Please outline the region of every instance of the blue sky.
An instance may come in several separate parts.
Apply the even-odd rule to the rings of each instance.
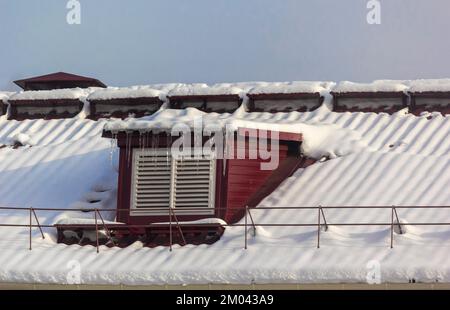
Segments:
[[[66,0],[0,0],[0,90],[16,90],[11,80],[58,71],[64,71],[96,77],[112,86],[173,82],[204,82],[208,83],[238,81],[344,80],[365,81],[383,78],[402,79],[450,77],[450,42],[448,34],[450,27],[450,0],[382,0],[382,25],[370,25],[366,23],[367,0],[172,0],[80,0],[82,8],[82,25],[67,25],[66,20]]]

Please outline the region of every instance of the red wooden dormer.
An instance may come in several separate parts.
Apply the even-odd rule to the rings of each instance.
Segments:
[[[155,228],[151,226],[146,229],[136,230],[134,232],[153,236],[152,242],[158,244],[157,239],[163,240],[161,231],[169,228],[168,222],[170,217],[169,208],[173,211],[179,222],[183,222],[183,228],[199,229],[193,221],[208,219],[221,219],[228,223],[235,223],[243,217],[246,207],[250,208],[254,207],[297,169],[311,164],[315,161],[305,158],[300,151],[303,135],[270,131],[264,133],[259,130],[240,128],[224,139],[228,156],[224,158],[218,158],[213,154],[205,154],[195,157],[189,155],[175,158],[171,154],[173,145],[182,138],[172,136],[165,132],[156,132],[120,131],[116,132],[104,131],[103,137],[116,138],[120,153],[117,209],[117,221],[131,225],[147,225],[157,223],[166,223]],[[273,163],[274,159],[261,155],[263,150],[277,156],[277,164]],[[257,141],[261,135],[268,137],[267,148]],[[194,133],[191,135],[192,151],[196,150],[198,146]],[[207,143],[212,136],[202,136],[200,145]],[[264,164],[273,169],[263,170]],[[221,225],[217,224],[214,229],[219,230]],[[190,221],[193,225],[186,225]]]

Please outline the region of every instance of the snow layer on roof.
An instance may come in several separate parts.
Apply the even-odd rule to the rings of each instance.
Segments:
[[[159,90],[154,89],[148,86],[134,86],[132,87],[125,87],[121,88],[115,87],[109,87],[105,89],[100,89],[95,91],[88,96],[87,100],[105,100],[114,99],[133,98],[137,98],[158,97],[163,93]]]
[[[286,94],[289,93],[322,93],[328,90],[335,83],[329,82],[300,81],[296,81],[292,82],[281,82],[261,83],[249,90],[249,94],[257,94],[280,93]]]
[[[361,150],[367,147],[356,132],[340,128],[332,124],[324,124],[318,123],[304,124],[295,119],[282,121],[273,120],[267,119],[267,115],[260,119],[254,119],[252,113],[238,112],[231,114],[206,113],[193,108],[178,110],[162,110],[150,116],[139,119],[115,120],[108,122],[104,129],[114,132],[121,130],[134,131],[170,131],[177,128],[182,124],[190,128],[196,127],[225,129],[235,131],[239,128],[246,128],[266,130],[271,130],[283,132],[299,133],[303,135],[304,141],[302,145],[303,152],[308,156],[319,159],[325,156],[332,158]]]
[[[386,226],[362,227],[331,227],[321,233],[321,249],[316,249],[317,227],[258,227],[255,233],[249,229],[248,249],[244,250],[244,227],[227,227],[222,238],[213,245],[175,247],[171,253],[167,247],[145,248],[139,241],[127,248],[110,248],[102,246],[98,255],[94,247],[56,244],[54,229],[45,229],[46,239],[42,240],[37,229],[33,231],[33,251],[28,251],[28,239],[24,228],[0,227],[0,282],[67,283],[71,263],[79,264],[81,272],[80,283],[115,284],[279,283],[366,282],[369,263],[373,261],[380,263],[381,281],[405,283],[413,279],[417,282],[450,282],[450,263],[449,258],[450,232],[448,227],[407,226],[407,234],[394,234],[394,249],[390,248],[390,228]],[[305,143],[314,139],[326,141],[325,146],[342,136],[349,135],[349,142],[345,152],[335,152],[335,158],[298,170],[257,207],[272,207],[276,210],[258,209],[250,210],[256,223],[317,223],[317,210],[283,210],[279,208],[288,206],[427,206],[425,209],[397,209],[401,222],[450,222],[449,209],[434,209],[430,206],[450,206],[450,138],[450,117],[437,113],[418,116],[401,114],[351,113],[336,113],[323,109],[302,113],[238,113],[219,116],[188,109],[175,112],[170,109],[150,117],[126,121],[132,123],[190,121],[195,116],[237,124],[276,127],[305,131]],[[100,138],[106,122],[76,119],[11,121],[1,119],[0,124],[0,144],[9,145],[11,138],[23,134],[33,139],[33,146],[14,149],[7,147],[0,148],[0,206],[71,208],[114,208],[117,179],[117,150],[110,139]],[[323,209],[328,223],[371,222],[390,223],[391,209],[338,209]],[[51,224],[70,217],[92,219],[93,213],[49,212],[39,211],[38,215],[41,223]],[[28,223],[28,211],[0,211],[0,220],[4,223]],[[114,212],[105,214],[105,220],[114,221]],[[337,137],[327,141],[331,131],[338,131]]]
[[[243,91],[242,89],[237,87],[230,84],[218,84],[210,86],[206,84],[200,83],[195,83],[193,84],[180,84],[175,87],[169,91],[168,96],[186,96],[209,95],[240,95]]]
[[[14,92],[6,92],[0,91],[0,101],[4,101],[6,100],[14,94]]]
[[[407,86],[404,81],[386,80],[377,80],[370,83],[356,83],[348,81],[343,81],[337,84],[337,86],[331,91],[340,93],[351,92],[402,92],[406,90]]]
[[[0,100],[4,97],[9,97],[13,100],[34,100],[57,99],[74,99],[88,97],[94,100],[145,97],[159,97],[163,99],[167,96],[212,95],[239,95],[243,98],[246,93],[253,94],[276,93],[314,93],[318,92],[324,95],[328,95],[330,91],[339,92],[399,92],[414,91],[418,92],[425,91],[450,91],[450,79],[431,79],[429,80],[377,80],[370,83],[359,83],[344,81],[338,83],[332,82],[310,81],[276,82],[251,82],[219,83],[211,85],[200,83],[187,84],[179,83],[157,84],[126,87],[109,87],[105,89],[100,88],[78,89],[62,89],[46,91],[23,91],[18,93],[0,92]]]
[[[86,89],[76,88],[71,89],[62,89],[48,90],[28,91],[24,91],[17,93],[13,95],[8,99],[12,100],[39,100],[62,99],[80,99],[85,97],[95,88]]]
[[[429,79],[427,80],[415,80],[410,82],[410,86],[409,91],[412,92],[425,92],[429,91],[446,92],[450,92],[450,79]]]

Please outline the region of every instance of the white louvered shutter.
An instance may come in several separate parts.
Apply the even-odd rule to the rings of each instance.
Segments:
[[[135,149],[133,152],[133,168],[131,198],[131,211],[132,215],[168,215],[167,207],[171,206],[177,213],[184,214],[214,214],[215,180],[215,160],[205,157],[198,159],[193,158],[173,159],[168,153],[166,149]],[[194,208],[197,210],[190,210],[185,208]]]

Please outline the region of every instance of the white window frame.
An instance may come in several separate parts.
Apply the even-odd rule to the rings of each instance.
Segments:
[[[183,210],[183,207],[176,208],[174,200],[175,194],[175,172],[177,159],[173,158],[171,154],[171,150],[166,148],[159,148],[155,149],[149,148],[134,148],[132,151],[132,169],[130,197],[130,216],[169,216],[169,207],[173,210],[176,215],[215,215],[215,203],[216,171],[216,159],[213,154],[208,154],[203,157],[209,157],[210,161],[210,174],[208,207],[205,207],[204,210],[200,210],[200,206],[198,210]],[[170,195],[169,204],[167,210],[152,210],[152,208],[136,208],[135,199],[137,186],[136,181],[136,176],[139,157],[142,154],[147,154],[154,155],[152,154],[164,155],[169,154],[169,159],[171,167],[170,169],[171,173],[170,178]]]

